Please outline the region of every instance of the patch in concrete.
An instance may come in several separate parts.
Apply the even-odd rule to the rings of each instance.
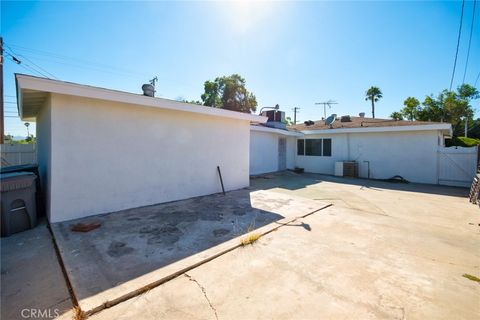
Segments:
[[[231,232],[229,231],[231,230],[225,229],[217,229],[213,230],[213,235],[216,237],[221,237],[226,235]]]
[[[131,253],[135,250],[133,248],[126,246],[126,243],[117,241],[112,241],[107,252],[109,256],[114,257],[118,257],[123,256]]]

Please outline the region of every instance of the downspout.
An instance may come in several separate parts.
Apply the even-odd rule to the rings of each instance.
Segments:
[[[346,133],[347,143],[347,158],[349,161],[351,156],[350,147],[350,134],[348,133]]]

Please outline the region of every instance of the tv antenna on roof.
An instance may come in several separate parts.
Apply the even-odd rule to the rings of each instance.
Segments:
[[[158,78],[156,75],[153,79],[149,80],[150,84],[154,86],[155,88],[156,82],[158,82]]]
[[[338,104],[337,102],[330,99],[331,100],[329,100],[325,102],[319,102],[314,104],[317,105],[323,105],[324,109],[324,119],[326,119],[327,118],[326,113],[326,107],[328,106],[330,109],[332,104]]]

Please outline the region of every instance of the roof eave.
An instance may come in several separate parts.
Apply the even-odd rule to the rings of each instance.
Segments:
[[[68,95],[118,102],[178,111],[195,113],[200,114],[219,117],[230,118],[258,123],[265,123],[268,118],[261,116],[250,114],[186,103],[168,99],[147,97],[142,95],[102,88],[72,83],[20,74],[15,74],[17,90],[17,98],[19,102],[19,107],[20,117],[22,117],[24,107],[21,98],[21,90],[26,89]]]
[[[299,132],[284,130],[276,128],[272,128],[268,127],[251,125],[250,128],[251,131],[257,131],[262,132],[275,133],[286,136],[300,137],[304,136],[304,134]]]
[[[350,128],[322,129],[304,130],[299,130],[306,135],[317,134],[325,134],[348,133],[357,133],[380,132],[400,132],[415,131],[419,131],[440,130],[449,132],[451,135],[452,129],[451,124],[447,123],[438,123],[440,124],[422,125],[401,126],[379,127],[372,127]]]

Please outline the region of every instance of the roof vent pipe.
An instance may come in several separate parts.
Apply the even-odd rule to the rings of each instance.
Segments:
[[[365,116],[365,112],[360,112],[359,115],[359,117],[364,118]]]
[[[154,78],[149,81],[149,84],[144,84],[142,87],[143,93],[145,96],[154,97],[155,91],[155,85],[158,80],[159,79],[155,76]]]
[[[143,86],[142,84],[143,95],[151,97],[154,97],[155,89],[153,85],[151,84],[144,84]]]

